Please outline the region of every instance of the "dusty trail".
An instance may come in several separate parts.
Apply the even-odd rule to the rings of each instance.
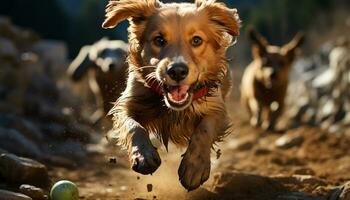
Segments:
[[[144,176],[134,173],[130,168],[125,153],[113,147],[102,145],[102,154],[91,154],[88,163],[78,169],[73,170],[60,168],[55,168],[51,170],[52,175],[58,179],[63,178],[70,179],[78,184],[82,198],[91,200],[126,199],[251,199],[284,199],[283,195],[287,191],[288,200],[291,191],[304,192],[311,195],[310,199],[325,199],[333,187],[344,183],[350,180],[350,139],[338,137],[324,133],[316,128],[301,127],[294,130],[290,130],[283,134],[279,133],[266,133],[252,128],[248,125],[243,111],[239,109],[239,104],[231,104],[229,110],[236,110],[232,117],[235,121],[234,133],[227,138],[219,147],[223,155],[218,160],[212,152],[212,173],[209,181],[199,189],[189,193],[183,188],[178,180],[177,171],[183,150],[171,146],[168,153],[161,147],[162,166],[151,176]],[[283,136],[289,138],[301,137],[302,142],[291,144],[288,148],[276,146],[276,140]],[[234,176],[229,179],[232,183],[227,183],[223,177],[219,178],[215,173],[234,172]],[[258,175],[254,178],[246,175],[234,177],[240,173]],[[109,163],[109,157],[116,157],[116,163]],[[152,184],[152,191],[147,190],[147,184]],[[273,179],[270,185],[271,180],[265,180],[264,177],[269,177]],[[219,182],[226,182],[221,186]],[[217,194],[208,191],[219,192]],[[308,199],[304,197],[298,199]]]

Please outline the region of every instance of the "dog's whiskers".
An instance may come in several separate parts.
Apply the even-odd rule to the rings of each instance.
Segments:
[[[142,66],[144,67],[134,68],[133,71],[137,71],[141,72],[145,69],[156,69],[156,66]]]

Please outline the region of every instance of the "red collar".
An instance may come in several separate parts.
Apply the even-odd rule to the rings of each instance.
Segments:
[[[147,83],[152,91],[160,95],[162,95],[164,94],[164,90],[163,89],[160,85],[158,81],[153,79],[154,80],[152,80],[148,82]],[[202,87],[196,91],[194,92],[193,97],[193,101],[194,101],[201,98],[205,96],[209,93],[209,91],[208,87],[204,87],[206,86]]]

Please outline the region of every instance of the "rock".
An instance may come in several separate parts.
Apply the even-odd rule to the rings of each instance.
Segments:
[[[0,200],[31,200],[33,199],[23,194],[12,192],[4,190],[0,190]]]
[[[326,186],[327,184],[326,182],[311,175],[293,175],[292,177],[299,181],[303,184],[307,184],[319,186]]]
[[[299,168],[295,170],[294,169],[294,174],[301,175],[315,175],[315,171],[313,169],[309,168]]]
[[[4,153],[9,153],[5,150],[0,148],[0,155]]]
[[[0,100],[0,113],[6,114],[4,113],[9,114],[19,113],[21,112],[20,109],[21,108],[15,107],[8,102],[1,102]]]
[[[4,115],[0,116],[0,126],[3,127],[8,128],[15,129],[21,133],[27,138],[33,141],[37,142],[41,142],[43,138],[43,136],[40,130],[31,122],[25,119],[18,117],[14,115]]]
[[[328,56],[327,64],[327,68],[323,69],[324,62],[317,62],[315,70],[310,71],[312,74],[312,78],[306,79],[298,79],[298,83],[289,89],[293,90],[290,99],[291,108],[295,111],[300,111],[298,115],[291,117],[292,124],[298,124],[298,122],[319,126],[323,129],[329,132],[338,134],[339,135],[344,135],[347,127],[342,125],[342,122],[349,111],[348,100],[350,94],[348,88],[349,80],[348,76],[349,72],[350,58],[350,48],[347,41],[331,46],[331,51],[327,50],[325,55],[317,55],[319,58]],[[303,86],[306,88],[301,92],[293,92],[297,90],[298,86]],[[303,103],[302,100],[304,96],[308,99],[307,104]],[[286,112],[289,113],[293,112],[293,110]],[[303,107],[303,105],[308,105],[307,107]],[[317,70],[316,68],[322,69],[323,70]]]
[[[220,196],[220,195],[209,191],[206,189],[202,187],[201,187],[197,189],[193,191],[192,191],[186,195],[185,199],[188,200],[222,200],[228,200],[232,198],[225,198],[224,196]]]
[[[48,102],[53,103],[57,102],[59,99],[59,91],[55,81],[53,81],[52,78],[47,75],[42,73],[43,74],[35,74],[35,76],[31,78],[29,85],[28,91],[31,95],[35,95]],[[53,112],[54,108],[50,105],[48,105],[44,104],[43,106],[42,104],[43,113],[49,112],[47,113]],[[54,112],[58,112],[60,111],[56,111]]]
[[[30,157],[39,158],[42,154],[41,150],[38,147],[35,143],[25,137],[19,132],[13,129],[7,129],[0,127],[0,148],[1,148],[17,155],[25,156]],[[20,147],[22,148],[17,148]]]
[[[242,151],[246,151],[252,149],[254,145],[254,142],[252,141],[243,141],[245,142],[241,142],[237,147],[238,150]]]
[[[350,182],[348,182],[344,184],[342,190],[341,194],[340,194],[338,199],[341,200],[350,200]]]
[[[48,172],[46,167],[42,164],[38,162],[31,159],[16,156],[12,154],[1,154],[0,159],[0,175],[6,180],[11,183],[23,183],[32,184],[36,186],[46,186],[49,182]]]
[[[282,175],[278,176],[270,177],[274,180],[277,181],[282,184],[283,184],[283,186],[289,189],[295,190],[295,188],[309,188],[310,191],[312,191],[321,186],[327,186],[327,183],[323,180],[310,175],[299,175],[285,176]]]
[[[305,193],[295,192],[291,192],[284,194],[280,195],[275,199],[278,200],[326,200],[326,198],[317,196],[311,195]]]
[[[8,58],[15,59],[18,53],[16,48],[13,43],[9,40],[5,38],[1,37],[0,38],[0,58]]]
[[[52,123],[48,122],[49,123],[44,123],[40,124],[40,128],[46,137],[51,139],[60,140],[65,139],[66,129],[66,127],[64,125],[56,123]]]
[[[275,199],[276,196],[286,190],[281,184],[271,178],[255,175],[238,173],[234,172],[226,172],[224,173],[217,173],[214,175],[214,179],[211,191],[218,194],[225,196],[232,197],[229,199],[254,199],[251,197],[258,197],[258,199]]]
[[[289,149],[294,147],[299,146],[304,142],[304,137],[302,136],[297,132],[291,132],[282,136],[275,141],[276,148],[277,147],[281,149]]]
[[[153,185],[151,184],[147,184],[147,190],[148,192],[152,192],[153,188]]]
[[[67,47],[63,42],[51,40],[41,40],[32,47],[33,51],[41,56],[41,58],[42,62],[47,63],[46,65],[48,69],[44,70],[47,71],[53,77],[59,78],[61,76],[65,73],[66,68],[62,66],[66,66],[67,64],[68,51]]]
[[[339,197],[342,192],[342,188],[340,187],[335,187],[337,188],[333,188],[327,196],[327,200],[340,200]]]
[[[24,184],[22,185],[21,185],[19,189],[21,193],[22,193],[30,197],[35,200],[47,200],[48,198],[48,197],[41,188],[38,188],[34,186]]]

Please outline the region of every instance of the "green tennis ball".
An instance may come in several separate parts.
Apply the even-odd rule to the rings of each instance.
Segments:
[[[78,200],[79,198],[79,194],[77,186],[73,183],[69,181],[65,180],[63,180],[54,184],[52,188],[51,187],[50,196],[51,200]]]

